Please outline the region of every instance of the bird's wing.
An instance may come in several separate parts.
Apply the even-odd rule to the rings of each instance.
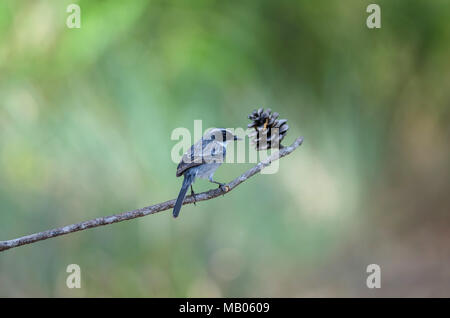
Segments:
[[[176,176],[178,177],[182,175],[185,171],[191,168],[207,163],[219,162],[222,163],[224,159],[226,149],[220,143],[213,140],[208,140],[203,138],[193,145],[191,147],[183,156],[177,168]]]

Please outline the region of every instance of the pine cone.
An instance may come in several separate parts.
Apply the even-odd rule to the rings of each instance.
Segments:
[[[254,110],[248,117],[253,123],[248,124],[248,128],[255,128],[249,135],[251,143],[255,145],[257,150],[262,150],[269,149],[273,147],[278,147],[282,148],[281,142],[287,133],[289,127],[286,119],[277,119],[280,115],[276,112],[272,112],[269,107],[265,112],[263,108],[259,108],[258,110]]]

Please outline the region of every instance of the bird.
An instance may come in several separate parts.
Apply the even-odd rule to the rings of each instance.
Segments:
[[[222,128],[212,128],[205,133],[202,138],[195,143],[190,148],[182,157],[180,162],[177,167],[176,177],[184,176],[184,178],[180,191],[173,209],[173,218],[179,217],[178,216],[189,186],[191,189],[191,195],[193,196],[195,205],[195,194],[192,185],[197,178],[207,179],[211,182],[219,185],[220,189],[226,185],[214,180],[213,176],[218,167],[223,163],[226,155],[226,148],[229,141],[241,140],[242,139],[233,134],[230,130]]]

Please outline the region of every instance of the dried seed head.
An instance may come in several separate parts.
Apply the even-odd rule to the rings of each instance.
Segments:
[[[247,126],[254,129],[248,135],[252,144],[254,144],[257,150],[263,150],[273,148],[278,148],[282,140],[285,136],[289,128],[286,119],[278,119],[280,113],[274,112],[269,108],[266,110],[259,108],[258,110],[254,110],[248,117],[252,122]]]

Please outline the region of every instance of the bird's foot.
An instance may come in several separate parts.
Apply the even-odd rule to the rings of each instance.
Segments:
[[[216,181],[211,178],[210,181],[210,182],[215,183],[219,185],[218,188],[220,188],[222,192],[226,193],[226,191],[227,193],[230,189],[231,188],[224,183],[221,183]]]
[[[230,189],[231,188],[223,183],[220,183],[218,187],[219,188],[224,192],[228,192]]]

